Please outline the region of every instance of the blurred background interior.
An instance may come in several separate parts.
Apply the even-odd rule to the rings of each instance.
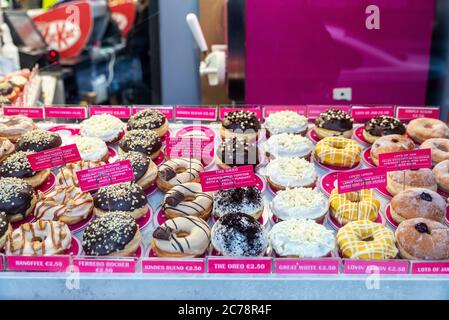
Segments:
[[[6,77],[16,70],[38,66],[39,91],[36,100],[28,103],[55,104],[185,104],[196,105],[241,103],[254,104],[353,104],[440,105],[444,119],[449,108],[449,1],[443,0],[227,0],[114,0],[107,1],[0,0],[2,10],[1,21],[0,77]],[[207,47],[193,35],[185,19],[190,12],[198,17]]]

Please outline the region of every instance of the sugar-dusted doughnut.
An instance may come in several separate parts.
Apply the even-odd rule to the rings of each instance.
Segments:
[[[360,162],[361,158],[361,152],[362,150],[360,146],[356,141],[342,137],[327,137],[318,142],[316,145],[314,153],[315,157],[315,160],[323,164],[336,166],[341,167],[351,167],[356,165]]]
[[[428,189],[437,192],[437,183],[435,178],[431,169],[425,168],[420,169],[415,170],[391,171],[387,173],[387,185],[386,187],[389,193],[394,196],[400,192],[412,188],[416,188],[416,187]]]
[[[429,148],[431,151],[432,162],[434,166],[439,163],[445,160],[449,160],[449,139],[443,138],[433,138],[425,140],[419,147],[421,149],[425,149]]]
[[[379,165],[379,155],[383,153],[397,152],[402,151],[410,150],[414,149],[415,145],[413,141],[404,135],[393,134],[387,135],[376,139],[371,148],[370,154],[373,162],[375,165]]]
[[[395,233],[400,255],[402,258],[416,260],[444,260],[449,259],[449,228],[441,223],[431,220],[423,218],[415,218],[413,219],[406,220],[400,223]]]
[[[436,180],[439,189],[449,193],[449,160],[444,160],[436,165],[433,169],[432,171]]]
[[[336,109],[329,109],[324,112],[320,114],[318,118],[315,121],[315,126],[314,130],[317,136],[321,139],[327,137],[342,136],[349,139],[352,135],[353,129],[353,124],[354,120],[348,113],[342,110]]]
[[[442,121],[438,119],[424,118],[418,118],[410,121],[407,127],[407,133],[415,142],[421,143],[428,139],[435,138],[449,138],[449,129],[447,125]]]

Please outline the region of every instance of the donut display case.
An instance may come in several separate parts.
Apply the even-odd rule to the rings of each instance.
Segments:
[[[445,190],[449,190],[449,127],[441,121],[438,107],[358,106],[249,106],[51,106],[40,108],[4,107],[0,123],[0,278],[1,293],[10,298],[41,296],[72,298],[242,298],[256,299],[329,297],[382,299],[397,298],[446,298],[449,287],[449,213]]]

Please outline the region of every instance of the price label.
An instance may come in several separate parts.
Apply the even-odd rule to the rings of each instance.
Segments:
[[[387,171],[406,170],[418,169],[423,168],[431,168],[432,166],[431,150],[427,148],[428,149],[421,149],[402,151],[399,152],[383,153],[379,155],[379,166],[387,167]]]
[[[344,193],[356,191],[364,189],[368,189],[382,187],[386,186],[386,169],[382,167],[375,168],[371,168],[351,171],[343,172],[339,172],[337,175],[337,184],[339,193]]]
[[[176,106],[176,112],[175,110],[176,119],[181,120],[192,120],[215,121],[217,118],[217,107],[205,107],[199,106],[195,107],[189,106]]]
[[[339,273],[340,263],[340,259],[293,259],[279,258],[275,260],[275,273],[282,274],[335,274]]]
[[[409,271],[409,262],[402,260],[381,261],[359,260],[344,260],[343,264],[344,268],[343,269],[344,273],[349,274],[368,274],[372,273],[383,274],[407,274]]]
[[[68,163],[80,161],[81,157],[78,149],[75,143],[70,145],[68,145],[47,150],[27,155],[28,160],[33,170],[36,171],[62,166]]]
[[[352,106],[351,109],[351,114],[353,119],[357,122],[363,122],[372,118],[379,116],[394,116],[394,106]]]
[[[85,107],[72,107],[68,106],[66,107],[45,107],[44,109],[46,118],[53,118],[74,119],[83,119],[87,118],[87,108]]]
[[[72,263],[78,268],[79,272],[86,273],[136,273],[136,261],[133,259],[107,259],[85,258],[75,258]]]
[[[208,259],[208,273],[248,273],[263,274],[267,274],[271,273],[271,258],[254,258],[244,259],[222,258],[216,258],[212,257]]]
[[[149,108],[158,110],[159,111],[165,116],[167,120],[172,120],[174,117],[174,107],[172,106],[133,106],[132,109],[132,113],[133,115],[140,111],[144,110]]]
[[[255,186],[257,182],[254,172],[253,166],[247,165],[248,166],[243,166],[226,169],[214,170],[215,171],[200,172],[200,180],[202,187],[203,192],[209,192],[249,186]]]
[[[108,114],[112,115],[118,118],[125,119],[129,118],[131,115],[131,110],[129,107],[125,106],[116,106],[112,107],[108,106],[90,106],[89,111],[90,109],[90,114],[91,116],[95,115]]]
[[[79,181],[79,185],[82,191],[88,191],[93,190],[110,185],[134,180],[134,175],[131,164],[130,160],[123,160],[101,166],[96,167],[78,171],[76,173],[77,177]]]
[[[28,107],[30,108],[22,107],[9,107],[5,106],[4,108],[3,106],[3,114],[7,116],[11,116],[20,115],[25,116],[29,118],[36,119],[43,119],[44,117],[44,109],[40,107]]]
[[[142,261],[142,272],[145,273],[201,273],[205,272],[205,259],[190,259],[184,260],[152,258],[147,258]]]
[[[421,107],[397,106],[396,109],[396,117],[401,120],[407,121],[408,120],[412,120],[418,118],[424,118],[422,117],[430,118],[439,119],[440,115],[440,108],[438,107]]]
[[[70,264],[70,256],[7,256],[7,269],[11,271],[34,271],[57,272],[65,272]]]

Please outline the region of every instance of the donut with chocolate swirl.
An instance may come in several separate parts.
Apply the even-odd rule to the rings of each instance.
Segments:
[[[138,226],[133,217],[126,213],[122,212],[117,212],[112,214],[108,214],[98,218],[89,223],[83,235],[82,247],[87,256],[131,256],[136,252],[140,245],[141,241],[141,235]]]
[[[12,227],[9,222],[7,215],[4,212],[0,212],[0,250],[4,247],[6,240],[8,236],[12,231]]]
[[[131,151],[121,155],[120,158],[122,160],[130,160],[134,175],[135,179],[133,180],[145,190],[155,181],[157,177],[158,171],[156,164],[149,158],[145,155],[139,152]]]
[[[21,178],[28,182],[34,188],[39,186],[46,181],[50,173],[50,169],[46,169],[38,172],[33,171],[27,157],[31,152],[27,152],[19,151],[6,158],[3,162],[0,167],[0,177],[10,177]]]
[[[255,141],[250,141],[247,139],[240,137],[226,138],[218,147],[216,153],[216,161],[217,165],[221,168],[228,168],[236,166],[249,165],[257,166],[260,162],[257,142]]]
[[[393,117],[389,116],[378,116],[373,118],[364,125],[363,135],[366,141],[370,143],[374,143],[377,138],[388,135],[396,134],[403,135],[406,133],[406,129],[404,125],[397,119]]]
[[[27,151],[38,152],[58,147],[62,145],[62,140],[60,136],[56,133],[51,132],[39,129],[37,129],[24,133],[18,140],[16,146],[16,151]]]
[[[239,110],[229,112],[224,118],[221,123],[221,127],[220,132],[222,138],[242,137],[246,137],[248,139],[256,139],[259,131],[261,128],[261,124],[257,117],[255,113],[250,111]]]
[[[6,178],[0,178],[0,212],[5,212],[10,222],[15,222],[23,220],[26,217],[33,211],[37,201],[37,198],[31,185],[25,181],[25,180],[13,177],[8,177]]]
[[[150,130],[154,131],[159,137],[163,137],[166,133],[168,129],[168,122],[165,116],[158,110],[149,108],[138,112],[134,115],[130,117],[127,126],[127,130],[129,131],[137,129],[141,129]]]
[[[134,151],[140,152],[148,156],[153,160],[158,157],[162,146],[161,138],[154,132],[151,130],[137,129],[128,132],[122,139],[119,144],[119,155],[127,152]]]
[[[342,136],[349,139],[352,135],[353,128],[353,124],[354,120],[348,113],[342,110],[338,109],[329,109],[324,112],[320,114],[318,118],[315,121],[315,126],[314,130],[317,136],[321,139],[326,137],[337,136]]]
[[[145,215],[149,210],[147,198],[142,188],[134,182],[126,182],[122,183],[116,184],[100,188],[94,197],[94,212],[98,217],[113,212],[126,212],[136,219],[137,219]]]

